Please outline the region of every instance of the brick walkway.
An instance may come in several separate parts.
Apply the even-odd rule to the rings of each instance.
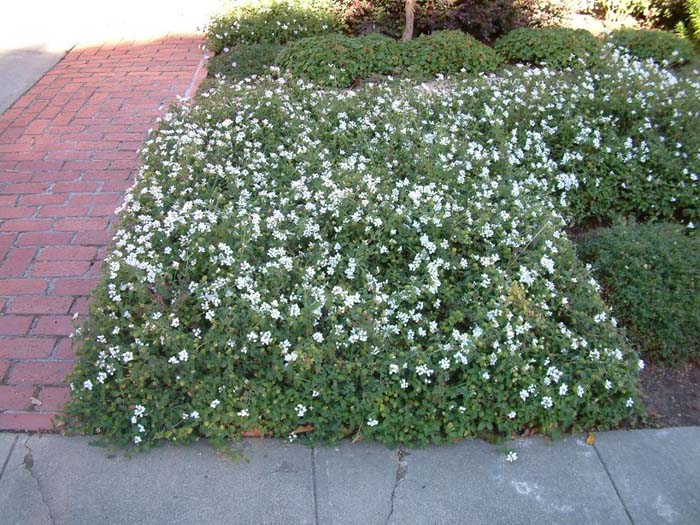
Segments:
[[[0,117],[0,430],[47,430],[69,393],[62,381],[73,365],[74,357],[71,348],[72,314],[86,311],[88,296],[99,278],[101,262],[113,234],[114,213],[138,166],[138,152],[156,117],[162,115],[174,98],[192,93],[205,74],[199,37],[169,37],[147,43],[125,43],[72,51]]]

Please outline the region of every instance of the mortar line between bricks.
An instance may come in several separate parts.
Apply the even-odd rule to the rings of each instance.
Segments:
[[[632,525],[636,525],[627,506],[621,495],[621,494],[609,470],[600,453],[596,444],[594,442],[593,447],[599,460],[603,467],[612,485],[619,500],[622,505],[629,520]]]
[[[2,467],[2,469],[0,469],[0,481],[1,481],[4,474],[11,458],[15,447],[19,438],[19,435],[15,435],[15,439],[13,441],[7,456],[4,461]]]

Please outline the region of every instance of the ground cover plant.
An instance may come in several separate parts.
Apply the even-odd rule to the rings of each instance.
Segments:
[[[233,81],[242,80],[254,76],[262,76],[268,73],[270,67],[276,64],[278,56],[283,49],[282,45],[271,43],[259,43],[255,44],[243,44],[223,49],[220,54],[211,57],[208,62],[207,67],[210,79],[201,89],[206,90],[212,83],[211,78],[224,77]]]
[[[617,329],[590,269],[581,264],[563,229],[594,218],[630,215],[696,221],[698,213],[698,83],[606,47],[600,67],[576,72],[516,67],[491,76],[458,76],[427,88],[404,82],[345,90],[323,89],[285,76],[222,86],[203,94],[198,106],[173,111],[149,140],[141,175],[124,202],[122,221],[88,322],[79,336],[81,360],[71,378],[74,394],[67,413],[75,428],[138,444],[203,436],[220,441],[252,429],[294,439],[297,427],[313,428],[311,439],[333,441],[349,432],[388,443],[426,444],[486,433],[507,436],[533,427],[543,431],[608,427],[637,414],[635,385],[641,363]]]
[[[693,230],[680,224],[660,223],[622,225],[590,232],[579,241],[579,250],[582,258],[592,262],[605,287],[607,302],[612,305],[636,348],[647,357],[676,364],[700,358],[700,294],[698,288],[700,273],[700,238],[687,234]]]

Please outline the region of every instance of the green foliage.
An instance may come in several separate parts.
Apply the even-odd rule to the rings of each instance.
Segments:
[[[230,48],[240,44],[271,43],[283,44],[303,37],[343,30],[345,26],[337,5],[331,0],[241,0],[223,14],[213,18],[206,28],[206,37],[210,48],[218,54],[226,47]]]
[[[239,45],[221,52],[221,54],[211,57],[207,65],[209,76],[215,78],[221,76],[233,81],[238,81],[256,75],[260,76],[269,72],[269,68],[275,64],[278,56],[283,48],[281,45],[268,43]]]
[[[500,38],[494,44],[495,49],[509,62],[536,64],[544,64],[553,68],[578,67],[587,67],[596,61],[600,52],[601,44],[597,38],[587,31],[564,28],[519,28]]]
[[[278,61],[281,68],[295,76],[313,81],[319,85],[347,87],[357,81],[379,75],[409,75],[413,77],[422,78],[438,73],[448,73],[463,70],[470,72],[493,71],[501,62],[495,52],[468,35],[458,31],[441,31],[430,35],[425,35],[406,43],[376,34],[359,37],[349,37],[338,34],[306,38],[292,43],[281,53]]]
[[[419,75],[433,75],[439,73],[455,73],[461,71],[472,73],[486,72],[495,70],[501,63],[500,56],[490,48],[481,43],[471,36],[460,31],[439,31],[428,35],[422,35],[410,42],[406,43],[404,51],[405,63],[409,72]]]
[[[513,0],[513,6],[524,18],[527,24],[531,27],[550,27],[559,25],[575,10],[574,6],[575,2],[571,0]]]
[[[583,238],[578,247],[582,257],[591,262],[604,285],[607,298],[636,348],[645,356],[670,362],[677,363],[700,358],[700,237],[686,235],[687,229],[680,225],[661,223],[641,225],[620,225],[609,229],[595,230]]]
[[[696,44],[700,45],[700,0],[686,0],[687,24],[687,29],[688,35]]]
[[[388,75],[400,73],[403,68],[403,61],[401,45],[393,39],[376,34],[359,37],[350,37],[338,34],[311,37],[291,43],[281,54],[278,61],[280,68],[298,77],[313,81],[321,85],[348,87],[356,80],[366,79],[375,75]]]
[[[693,61],[696,57],[696,52],[688,41],[669,32],[657,30],[643,30],[623,29],[614,32],[610,35],[610,39],[614,44],[628,49],[630,53],[642,59],[652,59],[659,63],[666,63],[673,67]]]

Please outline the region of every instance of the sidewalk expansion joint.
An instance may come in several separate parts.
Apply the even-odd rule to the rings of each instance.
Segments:
[[[1,480],[5,472],[8,465],[13,452],[19,437],[20,436],[16,435],[14,440],[13,441],[8,454],[4,461],[2,465],[2,468],[0,468],[0,480]]]
[[[636,525],[627,506],[621,495],[613,478],[599,451],[597,446],[593,443],[593,447],[612,485],[619,500],[622,505],[629,520],[632,525]]]
[[[315,447],[311,447],[312,482],[314,510],[315,525],[319,525],[319,514],[317,490],[317,479],[316,470],[315,451]]]

